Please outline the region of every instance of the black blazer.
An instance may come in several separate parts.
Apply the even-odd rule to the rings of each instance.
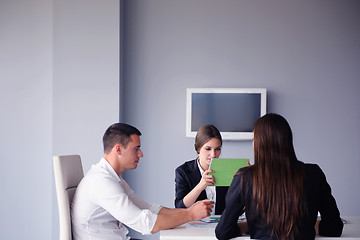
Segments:
[[[186,208],[183,202],[183,198],[200,182],[202,176],[198,167],[197,163],[197,159],[188,161],[176,168],[175,173],[175,208]],[[215,215],[221,215],[225,207],[225,198],[229,187],[216,187],[216,194]],[[204,189],[199,196],[196,201],[207,199],[206,192]]]
[[[298,219],[297,224],[299,224],[300,230],[299,236],[295,236],[296,240],[315,239],[315,223],[317,219],[318,210],[321,215],[321,220],[319,226],[319,234],[322,236],[329,236],[333,237],[342,235],[343,225],[337,205],[335,200],[331,193],[331,189],[326,180],[325,175],[318,165],[314,164],[305,164],[304,193],[304,199],[307,211],[302,219]],[[223,213],[219,223],[216,228],[215,232],[217,239],[230,239],[241,235],[240,230],[237,224],[238,219],[245,209],[249,234],[252,239],[275,239],[267,227],[266,221],[264,217],[259,217],[256,213],[257,205],[252,196],[253,180],[253,167],[246,167],[239,170],[234,177],[229,189],[226,199],[227,206]]]

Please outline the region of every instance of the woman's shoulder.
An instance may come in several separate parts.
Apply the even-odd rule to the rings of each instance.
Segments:
[[[305,174],[308,181],[312,182],[317,181],[315,182],[326,180],[326,177],[323,171],[320,167],[319,165],[311,163],[304,163],[305,170],[306,174]]]
[[[240,168],[236,173],[234,176],[235,178],[239,178],[240,180],[240,178],[245,179],[243,178],[247,179],[251,178],[253,171],[253,166],[245,166],[247,167]]]
[[[319,173],[321,172],[322,174],[322,170],[319,166],[319,165],[312,163],[303,163],[304,166],[308,174],[309,173]]]
[[[250,166],[248,166],[240,168],[237,172],[238,175],[238,173],[241,174],[251,174],[253,171],[254,166],[252,165]]]
[[[187,171],[193,169],[195,165],[196,161],[196,159],[192,160],[190,160],[185,162],[176,168],[176,171]]]

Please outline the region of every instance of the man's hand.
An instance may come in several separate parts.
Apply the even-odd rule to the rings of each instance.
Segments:
[[[241,234],[243,235],[247,233],[248,231],[248,226],[247,221],[242,221],[244,222],[238,222],[237,224],[240,229]]]
[[[318,237],[319,233],[319,225],[320,221],[318,219],[315,224],[315,233]]]
[[[212,209],[214,206],[214,202],[209,200],[203,200],[195,203],[190,207],[188,209],[189,212],[191,212],[191,216],[193,222],[194,221],[200,220],[208,216],[210,216]]]
[[[214,206],[214,202],[208,200],[205,200],[194,203],[191,207],[184,209],[176,209],[162,208],[159,213],[157,219],[151,233],[155,233],[161,230],[173,228],[180,225],[190,221],[195,221],[200,220],[210,215],[211,211]]]

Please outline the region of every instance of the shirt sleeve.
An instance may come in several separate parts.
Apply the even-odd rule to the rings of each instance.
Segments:
[[[237,224],[238,219],[240,215],[244,212],[244,205],[245,207],[244,197],[241,196],[241,174],[236,174],[233,179],[226,196],[226,205],[225,209],[215,230],[216,237],[219,239],[228,239],[236,237],[241,235],[240,229]]]
[[[125,181],[117,182],[112,179],[102,178],[98,178],[93,183],[91,197],[95,203],[104,209],[123,224],[145,235],[151,233],[157,219],[157,214],[162,206],[159,205],[151,205],[142,200],[137,196],[134,193],[130,188]]]
[[[186,181],[187,178],[185,173],[184,172],[181,168],[182,167],[178,167],[175,171],[175,207],[178,208],[186,208],[185,204],[184,206],[183,198],[192,190],[189,185],[188,181]]]
[[[154,203],[152,204],[150,204],[145,201],[136,195],[126,182],[123,182],[124,186],[127,190],[126,190],[128,194],[129,198],[129,200],[133,202],[138,208],[143,209],[148,209],[155,214],[158,214],[160,210],[162,207],[162,205]]]
[[[320,189],[321,193],[320,196],[319,211],[321,216],[321,220],[319,224],[319,235],[323,236],[338,237],[342,234],[343,227],[343,223],[340,217],[340,213],[337,207],[336,201],[332,195],[330,187],[322,170],[316,165],[318,169],[318,174],[320,177]]]

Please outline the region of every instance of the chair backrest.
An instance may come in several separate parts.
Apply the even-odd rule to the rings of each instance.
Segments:
[[[55,182],[57,196],[59,216],[60,230],[60,240],[72,240],[71,222],[70,211],[70,205],[77,187],[84,175],[80,155],[64,155],[62,156],[53,156],[53,162]]]

